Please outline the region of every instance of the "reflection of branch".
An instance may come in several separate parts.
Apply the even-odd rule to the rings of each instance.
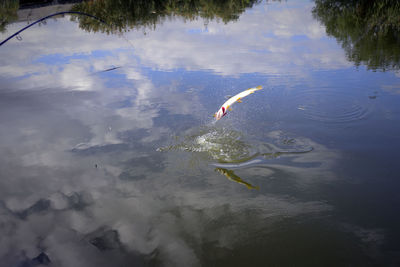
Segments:
[[[230,180],[238,183],[241,184],[245,185],[248,189],[259,189],[259,187],[258,186],[254,186],[249,183],[248,183],[243,180],[238,176],[234,173],[234,171],[222,168],[217,168],[214,170],[225,176]]]

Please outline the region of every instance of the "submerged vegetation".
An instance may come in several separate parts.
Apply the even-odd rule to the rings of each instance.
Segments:
[[[87,13],[102,19],[105,23],[81,16],[75,16],[74,19],[78,21],[81,28],[88,31],[114,33],[123,32],[131,29],[146,28],[155,28],[156,25],[173,16],[179,16],[191,21],[199,17],[209,20],[220,19],[225,23],[237,20],[242,12],[247,8],[249,8],[259,1],[255,0],[210,0],[206,1],[202,0],[187,0],[177,1],[169,0],[165,1],[159,0],[97,0],[93,1],[83,2],[75,5],[72,10]]]
[[[364,64],[370,69],[375,70],[400,69],[400,2],[396,0],[383,0],[379,1],[367,0],[358,1],[354,0],[349,1],[339,0],[316,0],[313,12],[314,17],[325,25],[327,34],[336,38],[346,52],[348,59],[357,65]]]

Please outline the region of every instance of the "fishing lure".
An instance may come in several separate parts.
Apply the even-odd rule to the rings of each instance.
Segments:
[[[236,102],[242,103],[241,99],[253,93],[258,90],[262,90],[262,86],[256,86],[258,87],[248,89],[228,99],[213,116],[218,120],[222,118],[222,117],[226,115],[228,110],[231,110],[231,105],[232,105]]]

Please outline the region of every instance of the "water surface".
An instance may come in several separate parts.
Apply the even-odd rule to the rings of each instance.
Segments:
[[[369,53],[365,48],[376,40],[369,36],[370,28],[355,28],[357,32],[346,32],[347,27],[332,27],[333,20],[325,1],[249,2],[224,7],[210,1],[210,7],[146,5],[133,14],[110,0],[109,11],[76,4],[73,8],[100,17],[105,23],[80,15],[57,16],[35,25],[0,47],[0,266],[7,266],[131,266],[360,266],[379,265],[394,266],[400,264],[400,234],[398,160],[400,145],[400,83],[397,57],[399,49],[398,34],[390,28]],[[215,123],[212,116],[228,97],[259,84],[265,88],[235,104],[227,116]],[[8,24],[0,35],[1,41],[35,20],[29,17]],[[385,57],[376,59],[376,50]]]

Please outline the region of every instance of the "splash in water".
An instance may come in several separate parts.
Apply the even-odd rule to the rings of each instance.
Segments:
[[[230,180],[246,186],[247,188],[252,189],[257,187],[246,182],[234,173],[233,170],[238,169],[242,169],[268,165],[271,160],[286,156],[292,156],[298,154],[311,152],[313,148],[307,144],[293,138],[288,138],[284,136],[277,135],[272,138],[280,144],[278,146],[271,143],[250,141],[245,139],[242,133],[229,128],[217,127],[214,125],[192,129],[192,133],[185,136],[175,144],[157,149],[159,151],[164,151],[178,150],[192,152],[192,157],[205,157],[206,162],[211,160],[210,165],[214,167],[217,172],[225,176]]]
[[[186,135],[181,142],[170,146],[158,148],[158,151],[179,150],[194,152],[205,155],[207,157],[218,162],[235,162],[252,156],[257,152],[250,144],[243,139],[243,135],[239,132],[231,129],[212,126],[203,126],[200,129],[196,128],[194,133]]]

